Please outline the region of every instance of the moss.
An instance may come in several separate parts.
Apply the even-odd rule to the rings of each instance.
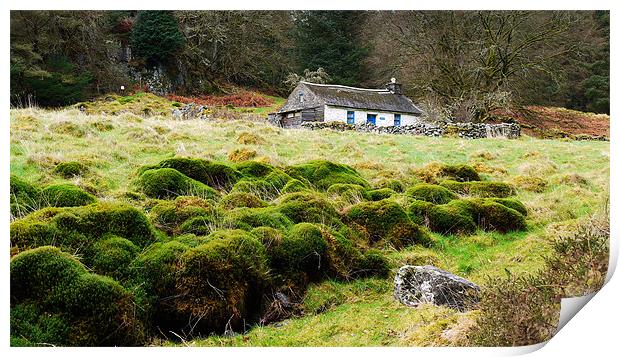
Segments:
[[[245,192],[255,194],[260,198],[266,200],[270,200],[279,196],[287,183],[293,179],[283,171],[269,164],[253,161],[237,164],[236,169],[243,174],[243,178],[233,187],[233,191]]]
[[[209,215],[199,215],[190,218],[183,222],[179,227],[179,234],[193,234],[202,236],[210,234],[214,230],[219,219],[219,216]]]
[[[54,169],[54,173],[59,175],[65,178],[72,178],[77,176],[81,176],[88,172],[88,166],[80,162],[74,161],[67,162],[63,162],[56,165]]]
[[[293,227],[280,243],[274,247],[271,259],[274,268],[283,275],[289,275],[299,273],[304,273],[312,279],[318,279],[327,267],[326,261],[327,243],[322,234],[321,230],[316,225],[309,223],[299,223]]]
[[[280,189],[285,185],[278,182],[272,182],[267,180],[261,179],[242,179],[235,184],[230,192],[248,193],[256,196],[263,200],[272,200],[280,195]]]
[[[323,160],[317,160],[301,164],[287,167],[285,171],[294,178],[302,180],[304,179],[320,190],[326,190],[331,186],[335,184],[355,184],[366,188],[370,188],[369,184],[356,170],[349,166],[342,164],[338,164]]]
[[[255,195],[245,192],[232,192],[222,198],[219,203],[219,207],[228,210],[241,207],[254,208],[265,207],[269,204],[259,198]]]
[[[406,191],[406,195],[413,199],[425,201],[435,204],[444,204],[459,197],[455,193],[442,186],[429,184],[419,184],[414,186]]]
[[[244,327],[244,323],[251,322],[260,307],[261,296],[269,284],[267,258],[265,249],[259,241],[247,232],[234,230],[230,231],[219,231],[212,234],[208,242],[195,248],[189,249],[180,256],[176,291],[179,297],[173,302],[177,313],[187,316],[202,316],[193,327],[193,331],[200,332],[224,331],[228,327],[238,330]]]
[[[66,121],[55,123],[50,126],[50,130],[58,134],[64,134],[72,136],[79,138],[86,136],[87,132],[83,127],[77,124]]]
[[[363,255],[363,258],[360,262],[357,273],[360,276],[375,276],[379,277],[384,278],[388,277],[390,270],[389,262],[381,251],[375,249],[371,249]]]
[[[343,235],[324,226],[319,226],[321,233],[327,244],[326,255],[329,268],[328,275],[335,278],[347,280],[357,276],[363,256],[360,250],[353,241]]]
[[[143,338],[141,325],[135,317],[133,297],[121,286],[112,279],[87,272],[83,265],[70,255],[57,248],[46,246],[20,253],[11,260],[11,303],[15,306],[22,304],[33,304],[40,308],[43,316],[61,316],[61,323],[66,319],[70,330],[57,325],[65,336],[58,344],[65,345],[96,346],[113,345],[133,345]],[[31,333],[36,332],[41,321],[31,321],[35,328],[22,332]],[[38,339],[34,336],[24,336],[27,340]],[[21,318],[28,318],[22,314]]]
[[[191,158],[173,158],[161,161],[158,165],[144,167],[140,170],[143,172],[149,169],[158,168],[169,168],[177,170],[186,176],[216,189],[229,189],[241,176],[239,172],[230,166],[220,163],[201,159]]]
[[[254,228],[263,226],[286,230],[293,225],[291,219],[273,207],[267,207],[263,208],[239,208],[226,212],[223,222],[223,225],[230,228],[241,229],[249,231]]]
[[[10,207],[11,215],[19,217],[35,210],[41,206],[40,197],[41,193],[39,188],[23,180],[17,176],[12,174],[10,177]]]
[[[321,223],[330,226],[337,226],[342,225],[338,213],[332,204],[323,196],[317,192],[309,191],[304,191],[285,195],[280,198],[277,207],[279,211],[291,219],[295,223],[307,222],[314,223]]]
[[[395,179],[381,179],[375,187],[378,189],[383,189],[385,188],[393,190],[396,192],[400,193],[404,192],[406,188],[404,184],[400,181]]]
[[[392,189],[388,188],[380,188],[382,189],[378,189],[370,190],[366,191],[366,195],[367,199],[374,201],[378,201],[392,197],[392,196],[397,194],[397,192]]]
[[[410,218],[414,223],[422,225],[426,224],[428,212],[433,206],[434,208],[434,204],[424,201],[414,199],[409,202],[408,201],[407,212]]]
[[[282,195],[283,194],[298,192],[308,189],[308,186],[301,181],[296,179],[292,179],[285,184],[281,191]]]
[[[445,234],[472,234],[476,229],[476,224],[470,212],[464,207],[460,205],[448,203],[448,204],[434,206],[429,209],[427,213],[428,227],[434,232]]]
[[[11,224],[11,230],[10,234],[12,247],[19,250],[45,245],[54,245],[72,250],[89,248],[91,244],[108,234],[124,237],[140,247],[144,247],[157,240],[157,233],[144,214],[135,208],[124,204],[98,203],[87,206],[62,208],[47,208],[33,213],[26,217]]]
[[[383,200],[381,201],[360,203],[349,208],[345,213],[348,220],[352,223],[359,225],[364,228],[368,235],[368,238],[371,244],[381,243],[391,245],[397,249],[414,244],[422,244],[427,245],[431,244],[430,238],[426,232],[419,225],[414,224],[400,205],[389,200]]]
[[[526,227],[525,217],[517,211],[504,205],[493,202],[484,202],[480,207],[480,221],[479,223],[482,228],[486,230],[494,230],[503,233],[513,231],[524,230]]]
[[[504,198],[515,194],[515,190],[513,186],[503,182],[483,181],[459,182],[451,180],[444,180],[440,185],[448,189],[461,194],[477,197],[493,197]]]
[[[515,176],[512,180],[516,187],[528,191],[539,193],[544,192],[548,185],[547,181],[539,177],[533,176],[529,176],[522,175],[518,176]]]
[[[130,264],[139,252],[139,248],[130,241],[124,238],[111,236],[94,244],[94,253],[87,263],[90,268],[97,274],[109,276],[119,281],[127,281],[130,275],[129,268]]]
[[[437,163],[431,163],[415,171],[415,175],[419,177],[422,180],[428,183],[436,183],[444,179],[448,179],[459,182],[478,181],[481,179],[475,169],[467,165],[448,165]]]
[[[21,347],[49,345],[59,346],[66,345],[71,332],[70,322],[68,321],[59,314],[53,314],[45,313],[35,304],[19,304],[10,308],[10,321],[11,347]]]
[[[204,244],[209,240],[207,236],[205,236],[211,233],[211,232],[199,236],[192,233],[188,233],[175,237],[174,240],[175,241],[179,242],[191,248]]]
[[[507,207],[515,210],[522,214],[523,216],[527,216],[527,209],[523,203],[515,199],[511,198],[489,198],[490,201],[498,203]]]
[[[66,207],[83,206],[91,204],[95,202],[96,198],[89,193],[72,184],[59,184],[55,185],[51,185],[44,188],[41,193],[41,199],[48,205],[54,207]]]
[[[284,236],[281,230],[276,229],[271,227],[267,227],[261,226],[262,227],[257,227],[251,230],[252,235],[256,237],[264,246],[268,255],[271,256],[273,252],[274,248],[280,244]]]
[[[197,197],[185,196],[179,196],[173,201],[162,201],[151,208],[149,215],[155,226],[170,235],[179,235],[182,231],[181,226],[189,220],[198,217],[209,217],[213,217],[208,221],[214,221],[220,214],[216,209],[211,201],[202,199]]]
[[[172,198],[184,195],[193,195],[211,199],[216,198],[220,195],[216,190],[198,181],[191,178],[172,168],[164,168],[160,169],[153,169],[144,171],[137,181],[137,185],[143,193],[150,197],[161,198]]]

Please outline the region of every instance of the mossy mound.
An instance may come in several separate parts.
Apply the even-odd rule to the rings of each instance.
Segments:
[[[340,199],[346,202],[359,202],[364,200],[368,198],[366,193],[367,189],[365,187],[355,184],[334,184],[329,187],[326,192],[327,196],[333,199]]]
[[[225,164],[201,159],[191,158],[172,158],[161,161],[159,164],[152,166],[146,166],[141,169],[142,173],[150,169],[163,168],[168,168],[175,169],[191,179],[198,181],[210,187],[217,189],[230,189],[241,176],[239,172],[233,168]]]
[[[366,196],[368,200],[374,201],[378,201],[389,198],[397,194],[397,192],[392,189],[388,188],[380,188],[382,189],[378,189],[370,190],[366,191]]]
[[[269,284],[267,257],[264,246],[255,238],[245,231],[233,230],[214,232],[207,243],[188,250],[180,256],[176,291],[179,298],[175,299],[174,306],[177,313],[191,318],[201,317],[192,328],[196,332],[224,332],[227,327],[240,331],[246,323],[252,322],[260,309],[262,296]]]
[[[262,226],[260,227],[256,227],[249,232],[258,239],[264,246],[269,257],[271,257],[273,250],[276,246],[280,244],[285,234],[280,230],[270,227],[266,227]]]
[[[41,207],[40,198],[41,193],[38,187],[27,182],[15,175],[10,175],[10,207],[11,215],[18,217],[23,216]]]
[[[427,225],[427,216],[430,209],[436,205],[426,201],[417,200],[413,199],[408,202],[407,208],[407,212],[411,220],[415,223],[421,225]]]
[[[244,192],[231,192],[222,198],[219,203],[220,208],[228,210],[241,207],[254,208],[265,207],[269,204],[258,197],[250,193]]]
[[[309,223],[299,223],[293,227],[283,239],[274,246],[272,250],[271,260],[273,268],[282,275],[287,276],[299,274],[303,274],[314,280],[318,279],[327,268],[327,258],[326,256],[328,245],[320,229],[316,225]]]
[[[308,189],[308,185],[307,185],[301,181],[296,179],[291,179],[291,180],[287,182],[284,186],[281,191],[282,194],[284,194],[303,191]]]
[[[345,213],[347,220],[362,227],[367,233],[370,244],[388,244],[398,249],[409,245],[416,244],[431,245],[430,237],[427,232],[416,224],[414,224],[400,205],[390,200],[383,200],[381,201],[360,203],[349,208]]]
[[[505,198],[515,194],[515,190],[513,186],[504,182],[482,181],[459,182],[451,180],[445,180],[440,183],[440,185],[452,191],[465,195],[476,197],[488,198],[490,197]]]
[[[493,202],[498,203],[507,207],[515,210],[522,214],[523,216],[527,216],[528,212],[526,207],[525,206],[522,202],[512,198],[490,198],[489,200]]]
[[[54,173],[61,176],[65,178],[72,178],[77,176],[81,176],[87,173],[89,170],[88,166],[80,162],[74,161],[67,161],[69,162],[64,162],[57,164],[54,168]]]
[[[216,199],[220,194],[212,188],[199,181],[195,180],[172,168],[162,168],[160,169],[152,169],[144,171],[137,180],[137,185],[143,193],[150,197],[166,199],[184,195],[193,196],[197,196],[209,199]]]
[[[74,346],[99,346],[132,345],[142,342],[144,337],[141,323],[136,318],[134,297],[119,284],[110,278],[90,273],[72,256],[55,247],[45,246],[21,253],[11,259],[11,280],[12,334],[20,337],[31,343],[50,343],[45,340],[39,340],[49,334],[50,330],[58,333],[55,339],[59,345]],[[37,333],[42,330],[48,333]],[[38,316],[32,312],[39,312]]]
[[[338,213],[332,204],[323,196],[317,192],[309,191],[303,191],[285,195],[279,199],[277,209],[296,223],[307,222],[325,224],[329,226],[339,226],[343,224],[341,221]]]
[[[70,251],[89,249],[94,242],[109,234],[114,235],[128,239],[138,247],[146,247],[157,239],[157,233],[144,214],[135,208],[123,204],[97,203],[88,206],[60,208],[48,208],[32,213],[24,218],[13,222],[10,228],[11,247],[18,251],[45,245],[52,245],[65,248]]]
[[[414,199],[429,202],[435,204],[445,204],[458,197],[455,193],[444,187],[438,185],[426,184],[419,184],[412,187],[406,191],[406,195]]]
[[[360,262],[357,272],[358,276],[374,276],[384,278],[388,277],[390,270],[390,266],[388,261],[382,252],[378,250],[374,249],[369,249],[363,256],[363,258]]]
[[[181,228],[188,220],[202,217],[202,220],[212,222],[216,220],[221,215],[215,207],[212,201],[190,196],[180,196],[171,201],[162,201],[151,208],[149,216],[156,227],[171,235],[177,235],[183,232],[192,232],[185,229]]]
[[[240,229],[250,231],[254,228],[261,227],[269,227],[277,229],[286,230],[293,225],[293,221],[274,207],[267,207],[263,208],[239,208],[226,212],[223,221],[223,226],[233,229]]]
[[[464,209],[461,205],[448,203],[431,207],[427,212],[428,224],[429,228],[434,232],[445,234],[470,234],[476,231],[476,224],[472,216],[467,209]]]
[[[486,230],[492,230],[504,233],[514,231],[524,230],[526,227],[525,217],[517,211],[504,205],[498,203],[486,201],[485,203],[481,204],[479,208],[480,212],[479,225]]]
[[[269,164],[253,161],[249,161],[236,165],[236,168],[244,177],[234,185],[232,191],[251,193],[264,200],[271,200],[279,196],[282,192],[284,187],[293,179],[283,171]]]
[[[127,281],[130,277],[130,265],[133,260],[138,254],[140,249],[132,242],[124,238],[113,236],[108,237],[99,241],[94,244],[92,257],[88,259],[90,268],[97,274],[108,276],[118,281],[122,282]]]
[[[514,185],[521,189],[528,191],[533,192],[539,193],[544,192],[548,185],[548,182],[541,177],[525,175],[521,175],[513,178],[512,181]]]
[[[41,192],[41,200],[46,203],[46,206],[59,207],[68,207],[83,206],[91,204],[96,201],[96,197],[72,184],[58,184],[56,185],[51,185],[44,188]]]
[[[359,185],[365,188],[370,188],[369,184],[356,170],[349,166],[342,164],[338,164],[323,160],[317,160],[301,164],[287,167],[285,171],[291,176],[302,181],[306,181],[318,189],[322,190],[326,190],[331,186],[335,184],[354,184]]]
[[[381,179],[375,186],[376,189],[385,189],[385,188],[394,190],[396,192],[401,193],[405,191],[406,187],[401,181],[394,179]]]
[[[448,179],[459,182],[480,181],[481,178],[473,167],[466,165],[448,165],[437,163],[431,163],[415,171],[415,175],[423,181],[425,182],[434,184],[442,180]]]

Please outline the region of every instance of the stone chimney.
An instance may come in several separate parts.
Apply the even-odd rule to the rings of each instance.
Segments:
[[[395,78],[391,78],[390,82],[386,85],[386,88],[391,92],[395,94],[403,94],[402,91],[402,84],[398,83],[397,83]]]

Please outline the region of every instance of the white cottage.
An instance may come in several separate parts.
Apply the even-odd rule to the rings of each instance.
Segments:
[[[402,86],[393,79],[384,89],[369,89],[327,84],[318,84],[301,81],[289,96],[287,101],[277,113],[270,114],[271,121],[285,128],[298,127],[303,121],[312,121],[331,122],[336,121],[354,124],[372,123],[377,126],[392,126],[411,125],[420,122],[421,110],[408,98],[402,94]]]

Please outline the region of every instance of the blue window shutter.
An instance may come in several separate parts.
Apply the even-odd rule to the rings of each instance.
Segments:
[[[347,111],[347,124],[355,124],[355,112],[353,111]]]
[[[401,124],[401,114],[394,114],[394,126],[400,126]]]

